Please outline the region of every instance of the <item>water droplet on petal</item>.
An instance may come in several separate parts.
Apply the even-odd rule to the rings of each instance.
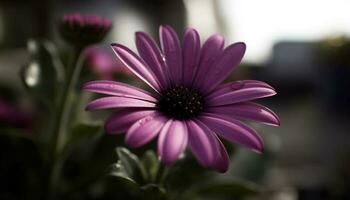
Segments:
[[[148,116],[146,117],[141,119],[137,121],[137,126],[139,127],[143,125],[152,119],[154,118],[152,116]]]
[[[231,84],[231,89],[233,90],[237,90],[243,88],[244,84],[244,82],[242,81],[238,81]]]

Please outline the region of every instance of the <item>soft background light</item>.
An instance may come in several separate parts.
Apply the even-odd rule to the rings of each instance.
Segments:
[[[230,41],[245,41],[251,47],[246,55],[246,61],[259,62],[266,60],[270,55],[273,43],[282,40],[292,40],[313,41],[321,39],[325,37],[336,35],[341,35],[345,34],[350,35],[350,16],[349,11],[350,5],[350,1],[346,0],[293,0],[288,1],[284,0],[221,0],[220,8],[223,13]]]

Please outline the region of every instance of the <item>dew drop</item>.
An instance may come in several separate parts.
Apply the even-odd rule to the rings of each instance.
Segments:
[[[243,88],[244,84],[244,82],[242,81],[238,81],[236,82],[231,84],[231,89],[233,90],[237,90]]]
[[[152,116],[148,116],[144,118],[143,118],[138,121],[138,126],[142,126],[143,125],[152,119],[154,118]]]

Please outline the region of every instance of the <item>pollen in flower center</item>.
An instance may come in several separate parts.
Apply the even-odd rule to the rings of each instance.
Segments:
[[[162,92],[157,104],[159,111],[170,117],[177,119],[187,119],[198,116],[204,109],[204,104],[205,104],[203,96],[197,91],[193,89],[182,86],[176,86],[166,90]]]

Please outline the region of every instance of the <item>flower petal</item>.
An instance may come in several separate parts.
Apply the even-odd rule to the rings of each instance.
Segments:
[[[241,102],[246,101],[272,96],[276,94],[276,91],[272,87],[268,87],[266,83],[255,81],[241,81],[239,82],[235,82],[227,84],[226,83],[223,87],[219,87],[219,89],[208,96],[207,97],[209,106],[216,106],[232,104]]]
[[[215,162],[214,163],[213,168],[219,172],[223,173],[227,171],[229,166],[229,157],[225,147],[222,142],[221,142],[219,138],[217,138],[218,146],[218,155]],[[217,137],[215,133],[214,135]]]
[[[160,41],[164,56],[165,56],[165,61],[166,63],[174,84],[180,84],[182,79],[182,60],[181,47],[180,42],[175,31],[169,26],[160,26],[159,35],[160,33]]]
[[[105,130],[109,133],[114,134],[118,134],[126,132],[130,126],[136,122],[138,120],[145,117],[146,116],[155,114],[156,110],[146,110],[143,108],[129,108],[120,111],[110,116],[105,125]]]
[[[91,111],[91,110],[95,110],[111,108],[115,108],[132,107],[148,107],[150,108],[155,107],[155,103],[150,102],[138,99],[123,97],[104,97],[95,100],[91,102],[86,106],[86,110]]]
[[[195,76],[194,82],[194,86],[199,89],[200,89],[202,85],[208,77],[208,71],[213,65],[216,60],[219,56],[223,50],[224,44],[224,39],[222,36],[215,34],[208,38],[205,43],[204,43],[200,53],[200,57],[199,66]]]
[[[248,87],[261,87],[268,88],[274,90],[275,90],[273,87],[266,83],[261,81],[253,80],[238,80],[240,81],[235,81],[223,84],[217,87],[213,92],[208,95],[208,98],[212,98],[213,97],[222,95],[232,91],[237,90]]]
[[[182,46],[183,54],[183,81],[186,86],[191,86],[195,73],[197,70],[199,62],[200,54],[200,39],[199,35],[196,30],[192,29],[188,29],[185,34],[184,37]]]
[[[229,105],[215,107],[211,107],[207,109],[207,112],[215,114],[221,114],[241,120],[249,120],[258,122],[269,125],[275,126],[279,126],[280,122],[277,116],[274,112],[267,108],[261,105],[250,102],[243,102],[241,103],[240,103]]]
[[[168,85],[168,74],[165,62],[164,61],[162,56],[163,56],[154,40],[145,33],[143,32],[136,32],[136,46],[138,50],[139,54],[143,60],[147,63],[148,67],[152,70],[156,77],[159,81],[161,85],[161,86],[166,88]]]
[[[229,166],[229,161],[228,154],[224,146],[216,134],[207,126],[202,122],[200,120],[196,120],[196,123],[204,130],[208,131],[214,137],[213,141],[215,142],[215,155],[210,167],[211,168],[221,173],[226,172]]]
[[[232,44],[226,48],[217,60],[210,69],[206,73],[210,74],[203,83],[202,88],[204,88],[208,92],[212,91],[215,88],[231,74],[231,73],[237,66],[241,61],[244,55],[246,49],[246,45],[242,42]]]
[[[174,120],[169,120],[163,127],[159,135],[158,142],[158,155],[160,156],[160,160],[164,163],[168,165],[171,165],[178,160],[181,154],[184,150],[187,144],[188,137],[186,123],[182,121]]]
[[[127,97],[145,100],[147,101],[156,102],[157,100],[147,92],[138,88],[122,83],[113,81],[101,80],[97,81],[93,81],[86,83],[82,86],[82,89],[91,92],[116,96]]]
[[[146,83],[152,88],[156,91],[159,92],[160,90],[160,86],[152,71],[146,67],[144,62],[134,53],[131,50],[124,46],[119,44],[111,44],[112,48],[116,54],[123,64],[137,76]]]
[[[157,136],[159,132],[160,131],[167,120],[167,118],[158,113],[156,113],[152,115],[149,115],[135,122],[128,130],[126,134],[125,141],[126,144],[130,147],[138,147],[143,145],[147,143]]]
[[[193,154],[201,165],[208,168],[211,168],[216,157],[216,147],[217,143],[215,142],[216,138],[215,137],[208,128],[202,127],[194,121],[189,120],[185,123],[187,123],[188,133],[188,141],[189,147]]]
[[[221,115],[216,115],[207,113],[200,117],[200,120],[216,133],[224,138],[229,141],[233,143],[239,144],[247,147],[257,152],[263,152],[263,143],[261,137],[257,134],[255,130],[238,121]]]

